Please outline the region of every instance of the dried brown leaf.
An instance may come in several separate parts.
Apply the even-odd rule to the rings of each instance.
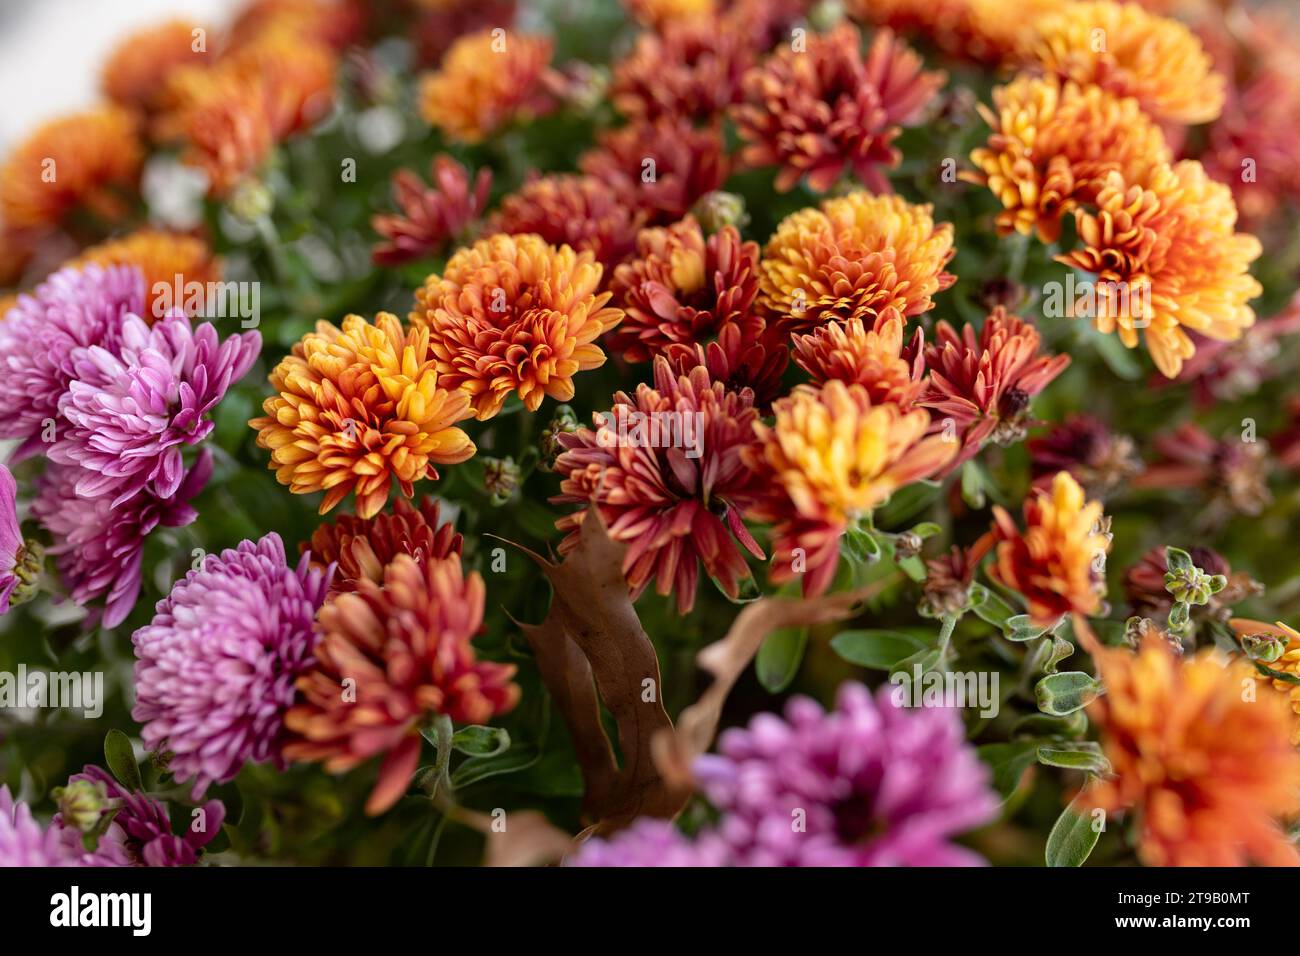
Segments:
[[[542,677],[571,732],[584,780],[583,815],[597,833],[608,833],[643,815],[669,817],[680,810],[684,795],[664,782],[650,753],[655,734],[673,729],[661,702],[661,677],[657,655],[636,614],[622,570],[626,545],[611,540],[598,513],[593,507],[582,522],[576,547],[558,565],[523,547],[519,548],[536,562],[553,586],[552,606],[542,624],[520,624],[535,656]],[[599,717],[601,700],[615,720],[624,765],[619,767]],[[652,699],[645,700],[645,680],[653,681]]]

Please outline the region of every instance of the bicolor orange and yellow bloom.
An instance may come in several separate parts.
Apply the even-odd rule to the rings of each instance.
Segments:
[[[341,329],[322,320],[271,373],[270,382],[276,393],[264,402],[265,416],[251,421],[260,447],[269,449],[278,480],[297,495],[325,491],[319,513],[326,513],[355,491],[357,515],[364,519],[376,515],[387,501],[394,478],[405,496],[413,497],[415,481],[438,477],[435,465],[460,463],[475,454],[475,446],[456,423],[472,416],[468,394],[441,383],[428,328],[404,329],[395,315],[380,312],[373,323],[355,314],[344,318]]]
[[[419,90],[420,115],[450,139],[475,144],[512,121],[528,118],[545,109],[547,98],[545,83],[552,54],[552,42],[546,38],[490,29],[459,38],[446,53],[438,70],[425,76]]]
[[[1256,319],[1249,302],[1263,291],[1260,283],[1247,271],[1262,250],[1254,235],[1236,232],[1236,209],[1229,186],[1211,180],[1199,162],[1184,161],[1156,167],[1144,180],[1131,184],[1114,170],[1105,177],[1094,201],[1095,211],[1079,209],[1075,212],[1080,248],[1059,257],[1060,262],[1096,276],[1095,314],[1091,317],[1096,328],[1105,333],[1116,332],[1126,347],[1135,348],[1140,335],[1160,372],[1171,379],[1179,374],[1183,361],[1195,353],[1195,345],[1188,333],[1192,331],[1219,341],[1236,340]]]
[[[771,576],[777,583],[801,578],[805,595],[823,594],[831,584],[838,562],[840,538],[853,523],[867,516],[900,488],[935,474],[954,456],[957,446],[938,435],[926,436],[930,418],[924,410],[903,411],[891,403],[873,405],[866,387],[832,380],[820,387],[802,385],[773,404],[774,423],[754,426],[761,444],[745,451],[745,460],[759,477],[759,485],[768,489],[753,509],[754,517],[773,523],[774,552]]]
[[[910,318],[932,309],[934,294],[951,286],[957,277],[943,270],[954,254],[952,224],[934,222],[930,205],[911,204],[900,197],[856,191],[786,216],[764,249],[760,269],[760,303],[777,323],[793,331],[807,331],[825,323],[857,317],[871,321],[889,307]]]
[[[1113,772],[1086,792],[1092,805],[1107,811],[1130,811],[1136,814],[1138,855],[1146,865],[1157,866],[1299,865],[1300,857],[1278,823],[1300,811],[1300,753],[1291,745],[1292,714],[1283,697],[1261,687],[1257,697],[1253,688],[1259,679],[1246,661],[1226,662],[1213,649],[1182,659],[1158,634],[1146,638],[1135,652],[1124,648],[1100,648],[1095,651],[1106,692],[1089,706],[1089,715],[1097,724]]]
[[[1057,10],[1036,17],[1024,41],[1024,60],[1044,71],[1081,84],[1094,84],[1121,96],[1132,96],[1157,122],[1195,124],[1212,121],[1220,115],[1225,97],[1225,79],[1214,71],[1210,57],[1192,31],[1178,21],[1152,14],[1135,3],[1120,3],[1113,0],[1082,0],[1061,4]]]
[[[1024,503],[1025,530],[1021,531],[1012,516],[999,506],[994,506],[995,557],[988,574],[998,583],[1018,593],[1025,599],[1030,617],[1039,625],[1053,625],[1065,614],[1091,615],[1098,610],[1105,592],[1104,563],[1111,541],[1104,529],[1102,506],[1097,502],[1086,501],[1083,490],[1068,472],[1059,472],[1053,480],[1048,491],[1034,491]]]
[[[1037,234],[1044,243],[1058,240],[1063,216],[1095,197],[1107,172],[1118,171],[1126,182],[1138,181],[1158,164],[1170,162],[1171,154],[1160,129],[1131,97],[1120,97],[1098,86],[1023,74],[993,92],[993,111],[981,105],[977,108],[993,131],[986,145],[975,150],[971,157],[977,171],[963,174],[963,178],[987,186],[1004,206],[997,219],[999,233]]]
[[[577,252],[568,246],[553,247],[538,236],[496,234],[452,255],[441,275],[431,275],[417,291],[411,324],[428,332],[429,348],[436,358],[440,382],[446,387],[462,390],[470,397],[476,417],[481,420],[495,416],[510,395],[516,394],[530,411],[538,409],[546,395],[564,402],[574,396],[573,375],[602,365],[607,357],[595,341],[621,321],[623,312],[608,305],[612,293],[599,291],[603,270],[591,252]]]

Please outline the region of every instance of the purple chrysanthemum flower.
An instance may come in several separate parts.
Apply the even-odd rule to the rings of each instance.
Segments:
[[[189,866],[197,863],[203,848],[218,834],[225,816],[225,806],[218,800],[210,800],[190,814],[190,823],[184,836],[174,834],[166,806],[142,793],[128,791],[101,768],[88,764],[81,773],[70,778],[69,784],[84,780],[100,785],[116,811],[111,823],[99,839],[97,847],[85,860],[88,865],[126,865],[156,867]],[[80,831],[69,827],[66,832],[80,843]],[[62,824],[61,815],[55,818],[57,823]]]
[[[50,452],[51,460],[83,467],[76,491],[83,497],[99,496],[112,487],[116,494],[115,504],[131,498],[147,485],[162,499],[173,497],[183,478],[182,447],[202,441],[214,426],[205,416],[221,399],[230,385],[248,371],[260,351],[261,337],[255,330],[220,341],[214,326],[207,322],[194,329],[185,313],[173,310],[152,326],[133,314],[122,319],[116,349],[92,346],[73,355],[74,378],[58,405],[69,426]]]
[[[0,867],[64,867],[81,865],[83,852],[76,845],[68,843],[63,828],[53,824],[44,828],[34,819],[28,806],[23,802],[14,800],[7,786],[0,788]]]
[[[255,542],[243,541],[237,549],[206,558],[200,570],[190,572],[158,606],[154,621],[132,635],[136,654],[134,719],[144,724],[142,735],[147,746],[172,753],[169,765],[178,779],[195,778],[194,793],[197,799],[211,783],[231,780],[245,762],[273,761],[282,767],[283,715],[295,697],[294,681],[313,663],[315,614],[325,599],[332,570],[311,569],[309,553],[303,556],[295,570],[287,564],[283,543],[273,532]]]
[[[106,602],[101,621],[106,628],[117,627],[129,614],[140,592],[144,541],[157,527],[181,527],[192,523],[198,515],[188,502],[202,490],[212,472],[211,452],[204,450],[170,497],[165,499],[148,490],[116,505],[117,493],[111,488],[93,498],[80,497],[77,488],[83,471],[78,467],[52,465],[43,477],[31,512],[56,539],[49,552],[57,556],[60,574],[75,603],[83,606],[103,596]]]
[[[875,698],[860,683],[841,686],[835,709],[827,714],[812,699],[796,698],[787,703],[785,720],[769,713],[755,717],[747,729],[727,730],[719,740],[719,754],[699,757],[694,768],[700,788],[722,815],[716,832],[731,846],[738,866],[940,866],[977,865],[983,862],[976,854],[952,844],[949,838],[992,820],[999,804],[989,785],[989,773],[965,740],[957,710],[942,708],[901,708],[891,701],[892,686],[883,687]]]
[[[16,483],[12,475],[4,465],[0,465],[0,614],[8,612],[10,596],[18,583],[16,570],[23,545],[16,509]]]
[[[705,832],[693,841],[666,820],[642,818],[611,838],[593,838],[584,843],[575,855],[565,861],[565,865],[581,867],[719,867],[728,865],[730,855],[728,846],[716,835]]]
[[[123,266],[104,268],[92,265],[81,268],[66,268],[54,274],[30,295],[22,295],[0,323],[0,438],[20,439],[23,443],[15,454],[15,461],[30,456],[40,449],[43,439],[55,437],[44,434],[46,421],[57,420],[59,402],[73,376],[73,356],[91,345],[115,349],[123,315],[141,312],[145,306],[145,280],[138,268]]]

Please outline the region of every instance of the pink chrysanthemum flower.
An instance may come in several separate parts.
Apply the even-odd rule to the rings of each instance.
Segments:
[[[49,454],[53,461],[82,466],[76,493],[86,497],[96,497],[112,487],[118,493],[114,503],[125,501],[149,485],[159,498],[171,498],[183,479],[182,447],[200,442],[215,426],[205,417],[223,397],[229,385],[248,371],[260,350],[261,338],[255,330],[220,341],[214,326],[207,322],[194,329],[185,314],[175,311],[151,327],[135,314],[123,318],[115,351],[94,345],[73,357],[74,378],[58,407],[70,426]]]
[[[67,867],[80,865],[80,854],[64,840],[64,831],[58,826],[43,827],[34,819],[28,806],[23,802],[14,800],[7,786],[0,786],[0,867]]]
[[[104,597],[104,609],[91,614],[88,624],[102,623],[105,628],[117,627],[130,613],[138,596],[142,579],[142,562],[145,539],[158,527],[183,527],[197,519],[197,512],[188,502],[204,488],[212,470],[211,454],[205,450],[186,474],[171,497],[161,498],[149,489],[117,504],[113,486],[93,498],[79,495],[76,488],[84,473],[78,467],[53,465],[42,478],[31,512],[55,539],[49,553],[56,556],[60,575],[75,604],[83,606]]]
[[[11,595],[18,583],[16,571],[23,546],[23,542],[16,511],[16,484],[11,473],[4,465],[0,465],[0,614],[8,612]]]
[[[136,268],[89,265],[82,268],[66,268],[54,274],[32,294],[21,296],[0,322],[0,438],[22,440],[14,460],[20,460],[40,451],[44,443],[55,438],[47,427],[58,420],[58,404],[74,376],[73,359],[80,350],[94,345],[115,349],[122,318],[127,313],[144,314],[146,302],[145,278]]]
[[[283,767],[284,713],[294,701],[294,682],[313,664],[314,619],[328,591],[330,572],[311,568],[310,555],[304,555],[295,570],[287,564],[283,542],[272,532],[256,542],[243,541],[238,548],[207,557],[199,570],[191,571],[158,606],[153,622],[134,633],[136,702],[131,716],[145,725],[141,734],[147,746],[171,754],[169,766],[179,781],[193,778],[196,799],[213,783],[231,780],[245,763],[273,762]]]

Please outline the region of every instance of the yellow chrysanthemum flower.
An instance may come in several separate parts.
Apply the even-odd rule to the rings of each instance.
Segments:
[[[342,329],[322,320],[271,373],[270,381],[277,393],[264,402],[265,416],[251,421],[260,447],[269,449],[278,480],[296,494],[326,491],[319,513],[325,514],[355,489],[357,515],[367,519],[378,513],[387,501],[393,477],[409,499],[415,480],[439,477],[432,465],[460,463],[477,450],[464,431],[453,425],[473,415],[467,393],[441,385],[427,329],[405,331],[395,315],[379,312],[373,324],[354,314],[343,319]]]

